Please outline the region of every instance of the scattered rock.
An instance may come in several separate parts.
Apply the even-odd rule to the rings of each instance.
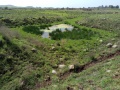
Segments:
[[[38,51],[34,48],[32,48],[31,51],[35,53],[36,52]]]
[[[112,71],[110,70],[105,71],[108,72],[108,73]]]
[[[112,47],[112,43],[108,43],[106,46],[109,48],[111,48]]]
[[[102,40],[98,40],[102,43],[104,41]]]
[[[69,70],[74,69],[74,65],[70,65],[68,66]]]
[[[55,49],[54,45],[51,49],[51,50],[55,50]]]
[[[118,46],[116,44],[111,47],[113,48],[117,48]]]
[[[62,64],[58,66],[60,69],[64,68],[65,66],[66,65]]]
[[[53,75],[54,74],[57,74],[56,70],[52,70]]]

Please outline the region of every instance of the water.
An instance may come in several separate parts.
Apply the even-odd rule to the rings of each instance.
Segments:
[[[51,32],[56,30],[57,29],[61,30],[63,33],[66,29],[71,31],[71,29],[72,31],[74,27],[70,25],[64,24],[60,24],[58,25],[54,25],[50,27],[49,26],[49,30],[45,29],[41,31],[45,31],[44,32],[42,36],[44,38],[49,38],[49,33],[51,33]]]

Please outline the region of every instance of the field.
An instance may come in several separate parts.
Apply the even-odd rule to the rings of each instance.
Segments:
[[[120,17],[120,9],[93,9],[92,11],[80,10],[58,10],[36,9],[0,9],[0,90],[120,90],[120,70],[119,66],[120,60]],[[49,29],[49,27],[55,25],[59,24],[66,24],[71,25],[75,28],[71,31],[67,30],[64,33],[58,30],[51,32],[49,38],[42,38],[42,35],[45,29]]]

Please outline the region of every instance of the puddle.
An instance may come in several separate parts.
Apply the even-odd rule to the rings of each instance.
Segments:
[[[44,32],[42,35],[43,38],[49,38],[49,33],[51,33],[51,32],[56,30],[57,29],[61,30],[63,33],[66,29],[71,31],[71,29],[72,31],[74,27],[70,25],[64,24],[60,24],[58,25],[54,25],[50,27],[49,26],[49,30],[45,29],[41,31],[45,31]]]

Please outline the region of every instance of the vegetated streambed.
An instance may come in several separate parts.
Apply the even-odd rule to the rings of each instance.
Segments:
[[[45,38],[49,38],[51,36],[49,34],[52,32],[57,30],[58,29],[63,32],[67,30],[71,31],[72,29],[73,31],[74,27],[70,25],[64,24],[60,24],[58,25],[54,25],[50,27],[47,28],[49,29],[44,29],[40,31],[43,31],[42,37]]]

